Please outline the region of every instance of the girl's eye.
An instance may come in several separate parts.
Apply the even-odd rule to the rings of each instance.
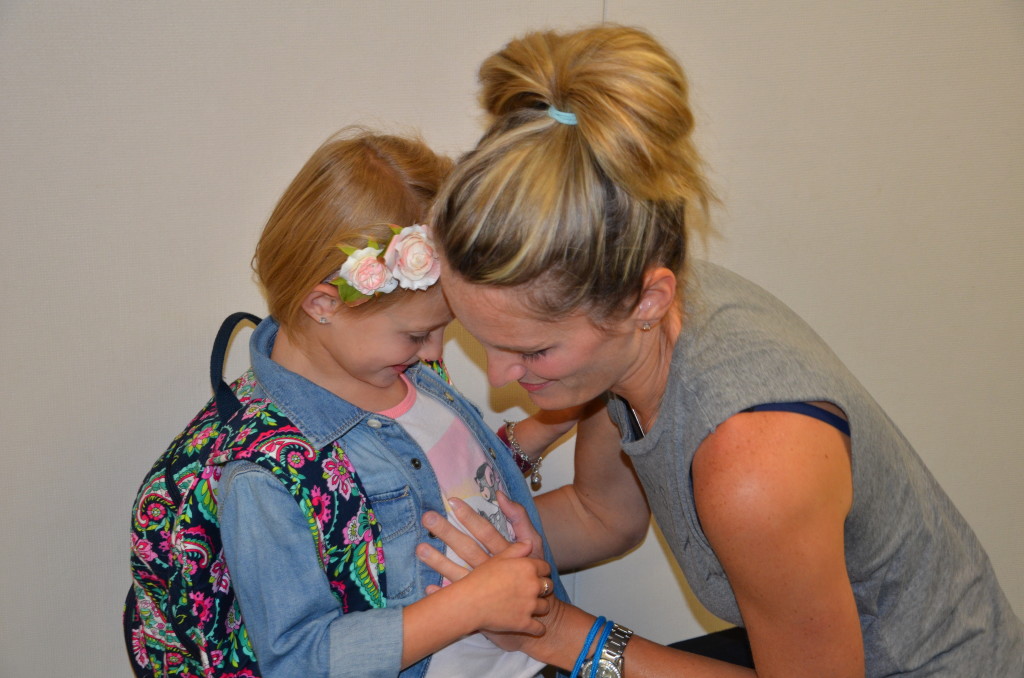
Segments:
[[[527,361],[534,360],[541,358],[547,353],[547,349],[543,349],[536,351],[522,354],[522,358]]]
[[[417,334],[410,335],[410,338],[414,343],[422,345],[422,344],[426,344],[429,339],[430,333],[421,335]]]

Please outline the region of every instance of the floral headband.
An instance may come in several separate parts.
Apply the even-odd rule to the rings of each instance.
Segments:
[[[402,228],[391,224],[392,236],[383,248],[371,238],[365,248],[359,249],[343,245],[338,246],[347,256],[336,277],[328,281],[338,289],[340,299],[350,307],[357,306],[380,294],[390,293],[399,287],[404,289],[421,290],[429,288],[440,278],[440,262],[436,250],[431,240],[428,227],[424,225],[414,225]]]

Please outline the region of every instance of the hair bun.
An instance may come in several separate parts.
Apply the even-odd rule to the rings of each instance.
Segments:
[[[694,119],[688,104],[688,84],[680,65],[651,35],[640,29],[614,25],[603,25],[566,34],[551,32],[531,33],[509,43],[504,49],[486,60],[480,68],[481,103],[492,116],[536,120],[551,106],[576,116],[578,130],[604,172],[615,182],[640,199],[694,199],[694,184],[701,181],[701,176],[690,171],[698,157],[690,141]]]

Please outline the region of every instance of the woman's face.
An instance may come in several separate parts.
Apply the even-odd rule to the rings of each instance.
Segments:
[[[560,409],[588,402],[611,388],[622,380],[629,366],[633,364],[638,346],[633,325],[629,320],[604,328],[597,327],[583,312],[555,321],[539,319],[523,300],[528,297],[521,288],[506,288],[472,284],[447,271],[442,277],[444,291],[455,316],[482,345],[486,353],[488,378],[491,385],[497,388],[515,380],[525,389],[534,403],[542,409]]]

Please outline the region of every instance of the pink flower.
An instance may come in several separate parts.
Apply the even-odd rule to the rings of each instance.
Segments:
[[[241,619],[240,612],[237,607],[237,599],[234,605],[229,610],[225,620],[225,629],[229,634],[236,631],[241,628],[242,621]]]
[[[136,535],[132,533],[131,537],[132,547],[131,545],[132,552],[142,560],[146,562],[152,561],[157,557],[152,544],[149,540],[141,539]]]
[[[230,574],[224,561],[221,557],[211,566],[211,576],[213,580],[213,590],[217,593],[223,593],[228,591],[230,587]]]
[[[132,630],[132,635],[131,639],[133,652],[137,663],[144,668],[149,666],[149,659],[144,636],[141,628],[137,628]]]
[[[392,238],[384,255],[385,264],[403,289],[426,290],[438,280],[440,273],[440,260],[429,238],[427,227],[422,225],[414,225],[403,229]]]
[[[323,476],[327,481],[328,488],[332,491],[337,492],[343,496],[346,500],[350,498],[352,487],[352,478],[351,473],[353,469],[351,464],[346,457],[342,457],[336,456],[339,448],[335,448],[334,453],[324,461],[323,466],[324,471]]]
[[[315,517],[319,524],[323,525],[330,521],[332,513],[330,507],[330,496],[325,494],[320,491],[319,487],[314,487],[311,494],[311,506],[316,510]]]
[[[366,247],[350,254],[340,269],[339,276],[345,280],[355,289],[362,294],[369,295],[376,293],[388,293],[394,290],[398,282],[380,259],[381,250],[373,247]]]
[[[162,520],[165,516],[167,512],[166,508],[161,504],[154,501],[149,504],[146,508],[146,515],[155,522]]]
[[[209,621],[212,616],[212,602],[210,598],[204,594],[200,593],[189,593],[189,598],[194,602],[191,609],[192,615],[197,615],[203,624]]]
[[[356,545],[371,541],[372,537],[371,530],[364,527],[361,523],[358,513],[346,525],[343,540],[345,544]]]

